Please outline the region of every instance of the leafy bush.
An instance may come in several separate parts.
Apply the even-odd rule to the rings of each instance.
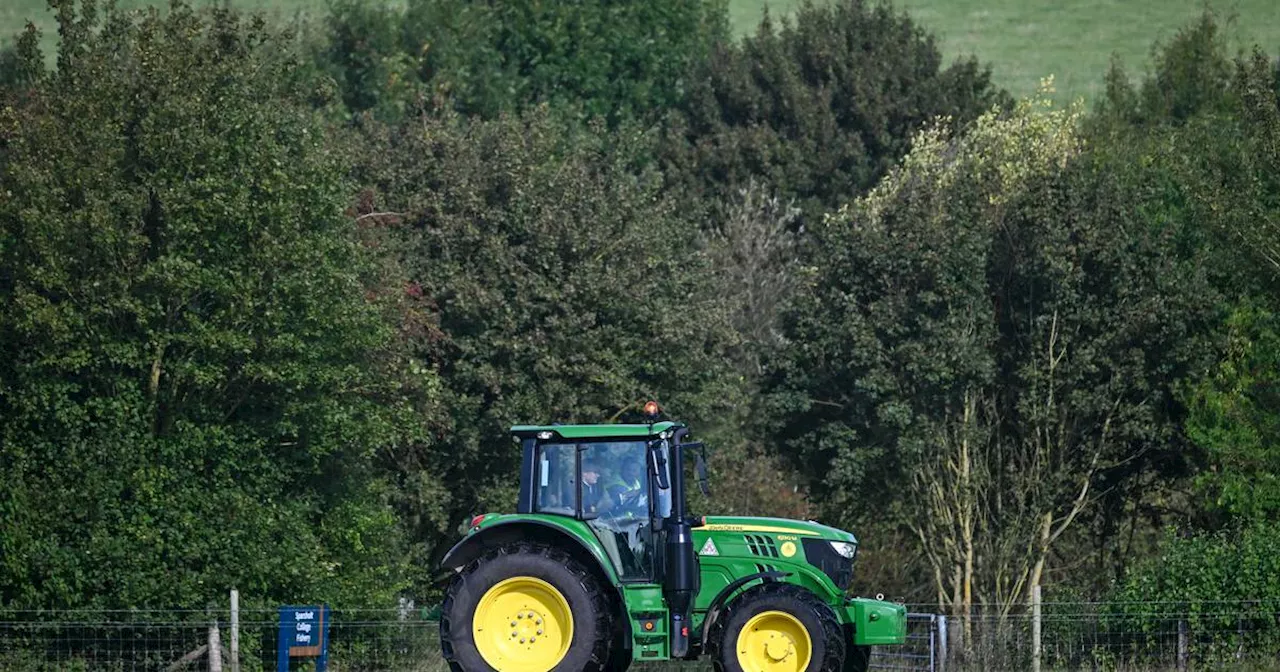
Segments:
[[[1158,556],[1148,558],[1129,571],[1114,591],[1113,599],[1122,602],[1145,602],[1182,605],[1192,613],[1221,611],[1221,604],[1235,602],[1257,602],[1260,611],[1271,614],[1280,613],[1280,529],[1276,524],[1258,522],[1233,530],[1208,533],[1180,534],[1171,529],[1166,532]]]
[[[1171,633],[1184,629],[1191,644],[1191,653],[1197,660],[1238,662],[1241,652],[1273,652],[1280,643],[1280,624],[1274,616],[1280,612],[1280,528],[1273,522],[1257,522],[1229,531],[1180,534],[1169,528],[1156,555],[1143,560],[1129,571],[1113,591],[1102,612],[1101,627],[1130,634],[1124,644],[1131,650],[1159,653]]]
[[[1280,456],[1274,447],[1280,427],[1280,337],[1280,321],[1272,312],[1253,306],[1241,306],[1231,313],[1226,322],[1228,333],[1226,352],[1214,371],[1187,389],[1190,411],[1186,424],[1189,437],[1207,451],[1207,460],[1212,467],[1197,475],[1196,482],[1208,498],[1204,508],[1249,520],[1275,519],[1280,510]]]

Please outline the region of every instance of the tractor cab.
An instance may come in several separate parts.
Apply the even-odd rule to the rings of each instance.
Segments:
[[[602,545],[619,579],[624,582],[653,581],[660,578],[656,536],[675,515],[677,519],[684,517],[683,478],[673,473],[672,451],[678,443],[681,454],[690,445],[681,441],[689,430],[673,421],[646,425],[517,426],[511,431],[521,441],[524,455],[517,513],[559,515],[585,522]]]
[[[693,660],[703,655],[715,656],[723,669],[743,672],[840,670],[850,672],[866,669],[870,645],[905,642],[905,607],[878,600],[846,597],[858,541],[849,533],[808,521],[762,518],[690,516],[686,510],[685,461],[690,458],[703,491],[708,491],[705,452],[683,423],[658,419],[658,407],[650,401],[645,410],[650,422],[630,424],[520,425],[510,428],[521,454],[520,486],[514,514],[479,514],[472,519],[466,536],[448,552],[441,565],[454,573],[442,610],[441,639],[443,652],[452,669],[509,672],[548,672],[553,669],[624,670],[634,661]]]

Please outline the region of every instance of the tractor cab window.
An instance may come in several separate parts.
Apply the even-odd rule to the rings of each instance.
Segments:
[[[652,540],[650,480],[646,464],[646,445],[644,441],[585,443],[582,456],[583,512],[592,514],[589,523],[623,580],[650,579],[652,572]]]
[[[539,451],[536,512],[573,516],[577,515],[578,496],[576,470],[577,460],[577,444],[542,444]]]

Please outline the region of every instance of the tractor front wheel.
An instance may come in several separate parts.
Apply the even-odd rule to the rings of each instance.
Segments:
[[[563,551],[542,544],[519,544],[492,550],[466,566],[451,582],[442,610],[441,641],[443,654],[453,672],[551,672],[555,670],[604,670],[614,638],[612,613],[605,595],[594,575]]]
[[[839,672],[843,664],[845,649],[840,627],[832,610],[809,591],[793,584],[767,583],[747,591],[734,601],[718,621],[715,660],[716,668],[725,672]]]

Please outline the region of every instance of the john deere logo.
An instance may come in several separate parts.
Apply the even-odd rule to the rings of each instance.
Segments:
[[[795,555],[796,551],[796,545],[792,542],[786,542],[781,545],[780,550],[781,554],[785,557],[791,557]]]

